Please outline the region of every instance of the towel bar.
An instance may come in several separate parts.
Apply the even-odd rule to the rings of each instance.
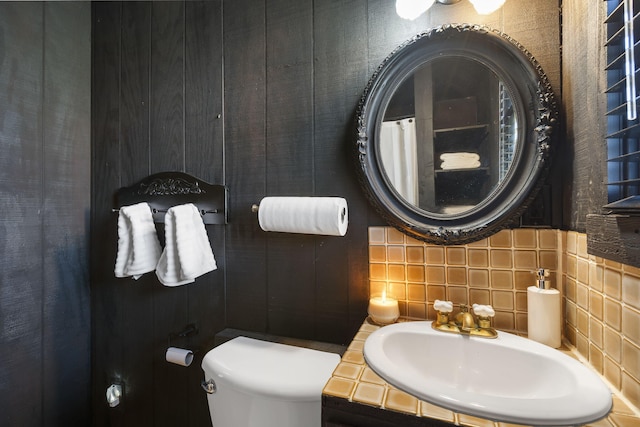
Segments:
[[[214,213],[219,213],[219,210],[215,209],[214,210],[210,210],[204,211],[206,210],[200,210],[200,214],[204,216],[204,215]],[[167,209],[161,209],[151,208],[152,214],[161,213],[165,213],[169,210]],[[113,207],[112,212],[116,213],[120,211],[120,209],[118,208],[114,208]]]
[[[111,210],[118,213],[120,207],[131,205],[143,202],[147,202],[151,208],[154,222],[163,223],[165,214],[170,207],[192,202],[198,209],[203,218],[204,224],[228,224],[227,202],[228,194],[227,188],[222,185],[210,184],[183,172],[161,172],[147,177],[132,186],[120,188],[116,194],[116,207]]]

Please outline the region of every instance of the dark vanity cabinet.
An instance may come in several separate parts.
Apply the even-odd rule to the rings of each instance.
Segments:
[[[372,406],[325,395],[322,398],[322,427],[438,427],[453,427],[456,425],[444,421],[427,417],[419,417],[409,414],[382,409]]]

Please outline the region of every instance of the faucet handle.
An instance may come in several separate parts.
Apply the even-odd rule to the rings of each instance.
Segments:
[[[491,305],[487,305],[473,304],[472,308],[475,314],[480,317],[493,317],[495,316],[495,312]]]
[[[486,329],[490,328],[490,318],[495,317],[495,311],[490,305],[486,305],[474,304],[472,309],[478,318],[478,326],[482,329]]]
[[[453,303],[450,301],[442,301],[436,299],[434,302],[434,308],[437,313],[436,325],[444,325],[448,324],[449,320],[449,315],[453,310]]]
[[[434,309],[439,312],[444,313],[449,313],[453,311],[453,303],[450,301],[443,301],[436,299],[434,302]]]

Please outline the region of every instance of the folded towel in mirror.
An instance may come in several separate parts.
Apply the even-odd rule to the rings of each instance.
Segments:
[[[441,165],[441,169],[445,170],[456,169],[462,169],[477,168],[481,165],[479,156],[477,153],[463,152],[455,152],[453,153],[444,153],[440,155]]]
[[[450,205],[442,207],[440,213],[447,214],[455,214],[463,212],[465,212],[474,208],[476,206],[472,205]]]
[[[440,160],[444,161],[451,160],[461,159],[470,160],[479,160],[479,154],[470,152],[449,152],[447,153],[442,153],[440,156]]]

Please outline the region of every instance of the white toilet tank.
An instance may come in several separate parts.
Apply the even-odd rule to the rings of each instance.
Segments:
[[[210,350],[203,359],[202,368],[205,374],[205,381],[214,380],[216,391],[207,395],[213,427],[321,427],[321,400],[322,390],[340,360],[340,356],[337,354],[243,337],[237,337]]]

